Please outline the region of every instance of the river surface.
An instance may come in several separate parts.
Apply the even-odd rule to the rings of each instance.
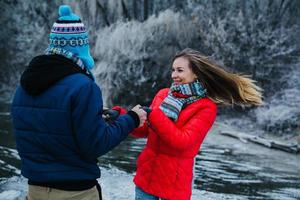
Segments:
[[[206,138],[196,159],[194,184],[192,200],[217,200],[226,199],[245,200],[249,199],[276,200],[289,200],[300,199],[300,155],[297,155],[270,149],[251,143],[244,143],[238,140],[228,137],[219,134],[219,131],[227,127],[218,122],[214,126]],[[105,200],[123,200],[134,199],[134,185],[132,182],[135,170],[135,160],[145,144],[146,139],[136,139],[129,137],[114,150],[99,159],[99,166],[102,172],[102,176],[99,180],[103,188],[103,195]],[[23,199],[27,189],[26,184],[27,180],[20,175],[20,160],[15,148],[10,119],[9,110],[9,104],[0,103],[0,200],[19,200]]]

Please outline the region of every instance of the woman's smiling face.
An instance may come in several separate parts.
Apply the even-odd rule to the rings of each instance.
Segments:
[[[171,76],[173,80],[174,84],[178,85],[183,84],[187,84],[195,81],[197,78],[196,74],[194,74],[194,73],[189,65],[189,61],[185,58],[183,57],[179,57],[175,59],[172,66],[172,74]]]

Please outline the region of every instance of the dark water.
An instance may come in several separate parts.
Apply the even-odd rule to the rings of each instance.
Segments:
[[[220,124],[216,124],[205,140],[201,151],[196,157],[194,194],[192,199],[276,199],[281,200],[300,199],[300,156],[296,155],[269,149],[252,144],[245,144],[237,140],[226,137],[218,134],[218,130],[225,127]],[[11,127],[8,104],[0,104],[0,197],[5,195],[5,190],[7,190],[7,182],[15,181],[15,188],[19,184],[25,185],[25,181],[22,178],[21,181],[17,180],[20,175],[20,161],[16,152]],[[138,155],[145,143],[146,139],[140,139],[128,138],[115,149],[99,159],[99,164],[101,168],[109,170],[117,168],[120,171],[131,177],[135,170],[135,162]],[[20,199],[22,195],[17,193],[17,198],[12,198],[8,197],[5,199]],[[118,197],[110,197],[113,199],[121,199]],[[24,186],[20,191],[24,193]],[[121,190],[120,194],[127,191]],[[114,187],[113,184],[108,187]]]

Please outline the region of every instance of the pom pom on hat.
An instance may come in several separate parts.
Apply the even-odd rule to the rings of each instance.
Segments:
[[[61,5],[59,8],[59,15],[62,16],[67,16],[71,14],[72,12],[71,8],[67,5]]]
[[[84,25],[81,21],[79,16],[73,13],[71,8],[67,5],[61,5],[59,8],[59,16],[58,20],[54,23],[49,37],[50,41],[49,48],[59,48],[64,49],[71,52],[81,59],[84,65],[88,70],[92,69],[94,65],[94,61],[90,54],[88,36],[88,34]]]
[[[69,7],[71,6],[65,5],[61,5],[59,8],[59,20],[80,20],[80,17],[76,15],[73,13],[71,8]]]

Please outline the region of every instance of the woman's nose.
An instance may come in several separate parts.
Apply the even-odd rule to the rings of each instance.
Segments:
[[[177,77],[177,73],[176,72],[172,72],[171,77],[173,78]]]

